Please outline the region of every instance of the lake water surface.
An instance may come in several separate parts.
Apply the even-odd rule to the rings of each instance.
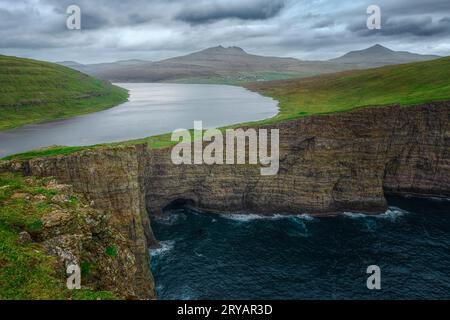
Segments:
[[[205,128],[219,127],[232,124],[269,118],[278,113],[278,102],[240,87],[220,85],[165,84],[143,83],[120,83],[116,85],[129,89],[130,95],[129,101],[116,107],[106,110],[65,120],[47,122],[40,124],[30,125],[7,131],[0,132],[0,157],[52,145],[80,146],[136,139],[169,132],[182,128],[191,129],[194,121],[201,120]]]

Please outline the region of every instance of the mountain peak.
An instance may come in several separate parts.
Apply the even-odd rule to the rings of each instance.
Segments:
[[[214,47],[207,48],[199,52],[219,53],[224,54],[246,54],[245,50],[242,49],[242,48],[235,46],[225,47],[221,45]]]
[[[392,50],[379,44],[375,44],[375,45],[368,48],[364,50],[360,50],[363,51],[370,51],[387,52],[393,52]]]
[[[359,65],[365,67],[384,66],[382,65],[398,64],[412,62],[424,61],[439,58],[436,56],[421,55],[408,52],[394,51],[379,44],[377,44],[362,50],[352,51],[338,58],[330,60],[334,62]]]

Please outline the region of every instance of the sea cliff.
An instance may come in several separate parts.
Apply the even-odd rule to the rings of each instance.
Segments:
[[[102,148],[65,155],[21,161],[5,161],[0,163],[0,172],[11,171],[20,172],[27,176],[54,177],[60,182],[72,185],[76,191],[84,194],[95,208],[112,212],[112,220],[118,231],[133,243],[132,251],[135,257],[135,272],[128,286],[138,298],[155,298],[154,286],[150,270],[148,248],[157,243],[153,235],[150,222],[153,215],[163,214],[163,209],[174,202],[185,203],[207,211],[248,212],[264,214],[277,213],[293,214],[306,213],[313,215],[336,214],[348,211],[371,212],[381,212],[387,209],[385,194],[410,195],[425,197],[450,197],[450,101],[405,107],[397,106],[363,108],[349,112],[307,117],[263,127],[280,129],[280,170],[277,176],[260,176],[260,165],[185,165],[177,166],[171,163],[170,149],[148,149],[146,145],[112,148]]]

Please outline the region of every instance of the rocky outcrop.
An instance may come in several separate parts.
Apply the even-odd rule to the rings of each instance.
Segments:
[[[110,223],[129,243],[134,262],[134,267],[125,271],[131,273],[129,278],[123,283],[123,278],[116,278],[116,286],[120,288],[127,288],[126,292],[128,296],[133,296],[144,299],[151,299],[156,297],[155,288],[150,269],[148,250],[149,243],[155,243],[150,226],[149,218],[145,210],[142,173],[140,155],[145,149],[142,145],[140,149],[136,147],[98,150],[94,151],[87,151],[69,155],[50,158],[44,158],[21,162],[3,162],[0,166],[0,171],[17,171],[27,175],[39,177],[55,177],[59,182],[70,184],[76,191],[84,194],[91,202],[92,207],[112,213]]]
[[[148,262],[147,247],[155,241],[150,228],[149,216],[162,213],[165,207],[175,201],[186,201],[204,210],[233,212],[330,214],[346,211],[379,212],[387,208],[385,193],[391,193],[403,195],[410,194],[418,196],[450,197],[450,128],[449,124],[450,102],[441,102],[408,107],[393,106],[382,108],[367,108],[345,113],[303,118],[265,127],[280,129],[280,170],[277,176],[260,176],[260,165],[227,165],[211,166],[203,165],[173,165],[170,158],[170,149],[149,150],[143,145],[122,148],[90,150],[74,154],[20,162],[2,162],[0,170],[21,171],[28,175],[57,177],[62,182],[72,184],[77,191],[82,192],[99,208],[113,211],[115,224],[127,238],[134,243],[133,252],[136,258],[138,268],[130,285],[140,298],[154,297],[153,286]]]

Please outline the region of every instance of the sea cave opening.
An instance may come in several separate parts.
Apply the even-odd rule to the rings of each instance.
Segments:
[[[163,206],[162,212],[164,213],[168,212],[172,210],[184,208],[190,208],[195,207],[196,204],[194,200],[185,198],[178,198],[174,200],[173,200],[168,204],[164,207]]]

